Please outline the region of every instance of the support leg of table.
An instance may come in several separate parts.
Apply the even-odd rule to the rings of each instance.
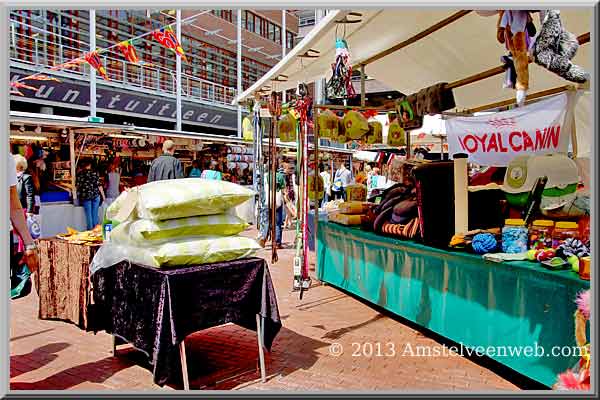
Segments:
[[[113,335],[112,338],[112,356],[115,357],[117,356],[117,340],[116,336]]]
[[[179,346],[182,372],[184,386],[184,390],[188,390],[190,389],[189,384],[189,378],[188,374],[186,356],[185,345],[185,341],[182,341]]]
[[[257,330],[257,338],[258,342],[259,358],[261,377],[261,382],[266,382],[266,372],[264,354],[263,330],[262,317],[258,314],[256,314]]]

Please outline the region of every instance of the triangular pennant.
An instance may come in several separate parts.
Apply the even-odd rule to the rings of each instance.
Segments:
[[[108,80],[110,80],[107,75],[106,70],[100,58],[97,50],[87,53],[85,53],[84,57],[87,62],[91,66],[101,75],[103,79]]]
[[[11,82],[11,87],[15,88],[16,89],[25,89],[37,91],[39,88],[28,85],[17,81],[13,81],[15,82]]]
[[[46,81],[50,81],[61,82],[59,79],[45,75],[31,75],[21,79],[24,80],[29,80]]]
[[[10,94],[13,95],[24,96],[19,90],[15,89],[11,89]]]
[[[130,40],[123,41],[117,44],[118,48],[119,48],[126,59],[130,62],[134,64],[138,64],[139,63],[139,59],[136,52],[134,45],[133,47],[133,42],[130,38]]]
[[[164,46],[174,52],[178,55],[182,57],[183,61],[187,63],[188,62],[183,49],[180,45],[173,30],[170,26],[169,26],[153,31],[152,34],[155,40],[156,40]]]

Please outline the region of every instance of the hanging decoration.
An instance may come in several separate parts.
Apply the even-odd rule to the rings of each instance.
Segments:
[[[32,90],[37,92],[39,88],[28,85],[17,81],[14,81],[10,83],[11,87],[18,90],[19,89],[25,89]]]
[[[346,42],[345,38],[336,38],[336,56],[335,61],[332,65],[332,76],[327,83],[327,98],[331,100],[338,99],[345,99],[352,98],[356,96],[351,80],[352,72],[352,67],[350,63],[350,55],[347,42]]]
[[[11,96],[12,95],[24,96],[19,90],[15,89],[11,89],[10,92]]]
[[[87,61],[83,58],[75,58],[77,59],[70,60],[64,63],[56,65],[50,68],[52,70],[69,69],[77,67]]]
[[[173,30],[169,25],[165,27],[154,31],[152,33],[153,38],[167,48],[171,50],[181,57],[183,61],[187,63],[188,61],[185,55],[183,48],[181,47]]]
[[[31,75],[21,79],[24,80],[29,80],[44,81],[48,81],[61,82],[58,78],[52,77],[45,75]]]
[[[110,80],[107,75],[106,70],[100,58],[97,50],[91,52],[85,53],[84,57],[86,62],[92,67],[101,75],[104,80]]]
[[[118,43],[117,46],[121,51],[124,57],[130,62],[134,64],[138,64],[139,63],[139,59],[136,52],[135,48],[133,45],[133,40],[129,40],[123,41]]]

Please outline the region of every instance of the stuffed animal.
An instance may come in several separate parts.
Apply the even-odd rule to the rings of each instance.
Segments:
[[[570,62],[578,50],[579,44],[577,38],[574,34],[565,30],[561,22],[559,10],[549,10],[544,17],[540,32],[533,47],[533,57],[535,62],[541,66],[569,81],[579,83],[585,83],[589,78],[589,74],[581,67]]]
[[[522,106],[525,100],[526,92],[529,88],[528,51],[531,36],[535,35],[535,30],[530,13],[526,10],[500,10],[497,25],[497,40],[505,45],[507,49],[511,53],[516,72],[516,80],[515,84],[517,105]]]

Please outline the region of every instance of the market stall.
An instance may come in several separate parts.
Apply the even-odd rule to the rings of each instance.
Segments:
[[[417,10],[385,10],[335,11],[327,15],[301,43],[259,81],[236,99],[237,103],[265,91],[267,85],[281,91],[326,77],[326,102],[313,106],[314,154],[321,136],[347,145],[384,143],[378,136],[382,126],[373,116],[395,112],[395,120],[390,120],[386,145],[406,149],[405,154],[388,162],[386,175],[392,186],[366,202],[366,190],[354,186],[346,192],[346,200],[325,208],[328,216],[313,212],[317,234],[317,277],[387,309],[468,348],[494,346],[542,346],[547,353],[554,346],[576,348],[577,352],[543,357],[485,355],[549,387],[555,384],[559,374],[572,368],[579,383],[589,386],[589,355],[580,339],[575,340],[572,319],[576,297],[589,286],[591,264],[589,160],[594,136],[591,127],[589,73],[590,11],[582,9],[525,11]],[[355,96],[350,83],[351,69],[360,69],[363,83],[367,73],[404,94],[379,109],[366,106],[364,90],[358,108],[328,104]],[[448,152],[450,162],[416,156],[415,144],[435,149],[436,143],[423,143],[431,135],[439,139],[439,153]],[[444,132],[419,132],[427,115],[437,115]],[[513,37],[525,37],[532,43],[530,59]],[[529,21],[526,29],[511,32],[511,17]],[[557,33],[567,41],[564,48],[552,47]],[[564,61],[565,69],[557,70],[551,59]],[[458,51],[455,43],[469,43]],[[314,173],[310,168],[303,171],[309,176]]]

